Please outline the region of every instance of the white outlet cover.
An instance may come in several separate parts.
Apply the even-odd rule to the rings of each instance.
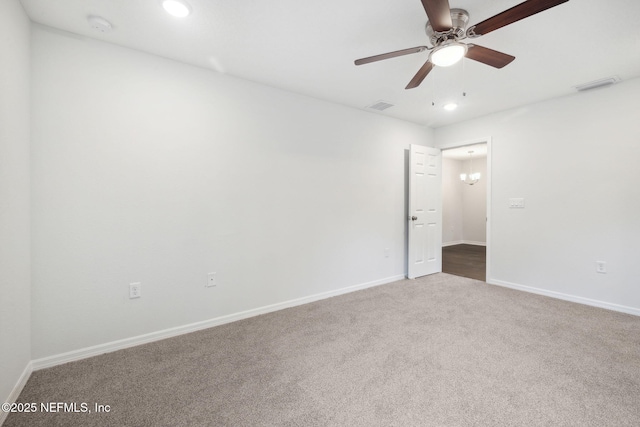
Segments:
[[[130,299],[139,298],[141,297],[141,284],[140,282],[136,282],[134,283],[130,283],[129,286],[129,297]]]
[[[209,272],[207,276],[207,280],[206,287],[214,287],[217,285],[216,276],[216,272]]]

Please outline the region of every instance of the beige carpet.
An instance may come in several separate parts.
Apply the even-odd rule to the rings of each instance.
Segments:
[[[20,397],[19,402],[69,402],[110,405],[110,413],[60,413],[10,414],[4,426],[445,426],[640,426],[640,318],[493,286],[443,273],[411,281],[401,281],[85,360],[35,372]]]

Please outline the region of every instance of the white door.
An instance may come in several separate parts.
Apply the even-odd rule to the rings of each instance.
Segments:
[[[410,151],[409,184],[408,267],[408,278],[412,279],[418,277],[442,271],[442,197],[441,150],[434,148],[415,145],[411,145]]]

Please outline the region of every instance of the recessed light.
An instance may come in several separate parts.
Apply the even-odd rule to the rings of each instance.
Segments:
[[[452,111],[456,109],[459,106],[455,103],[447,103],[449,104],[445,104],[443,108],[448,111]]]
[[[163,0],[162,5],[165,10],[166,11],[173,16],[178,17],[185,17],[189,15],[191,11],[190,6],[186,2],[179,0]]]

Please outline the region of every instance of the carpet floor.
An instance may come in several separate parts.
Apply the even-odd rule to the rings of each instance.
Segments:
[[[640,426],[640,317],[619,313],[512,290],[442,273],[413,280],[404,280],[140,346],[34,372],[17,401],[40,404],[50,402],[86,404],[91,413],[48,412],[10,413],[4,427],[26,426]],[[94,404],[109,405],[110,412],[96,412]]]

